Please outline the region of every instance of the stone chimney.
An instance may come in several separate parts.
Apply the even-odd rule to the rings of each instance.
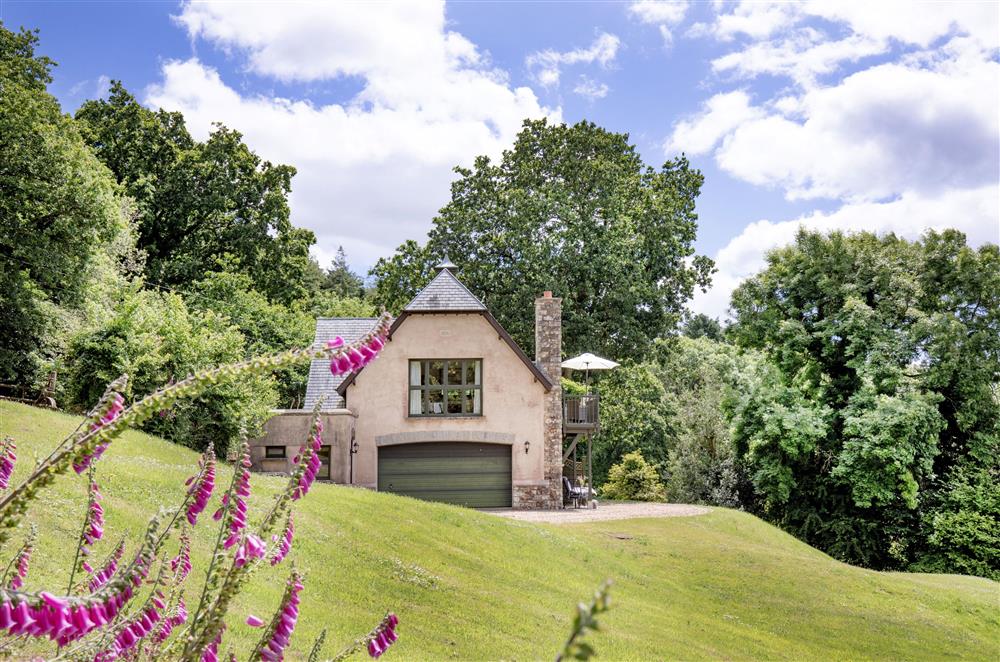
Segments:
[[[554,298],[551,291],[545,291],[542,296],[535,300],[535,344],[536,364],[549,378],[553,385],[552,389],[545,395],[544,410],[543,471],[548,490],[548,495],[539,495],[540,499],[539,508],[560,508],[562,500],[562,412],[561,365],[562,358],[561,327],[561,298]]]

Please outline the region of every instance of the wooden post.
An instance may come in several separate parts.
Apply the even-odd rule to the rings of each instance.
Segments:
[[[591,445],[592,434],[587,434],[587,457],[588,467],[587,474],[588,472],[587,483],[587,507],[590,507],[593,500],[593,485],[592,462],[592,443]]]

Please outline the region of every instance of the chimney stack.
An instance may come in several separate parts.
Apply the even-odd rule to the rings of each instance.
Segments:
[[[552,297],[552,291],[545,291],[542,296],[535,300],[535,346],[536,364],[548,377],[553,386],[551,390],[545,394],[544,408],[543,468],[545,481],[548,485],[548,495],[541,507],[555,509],[561,507],[562,497],[562,434],[561,343],[561,298]]]

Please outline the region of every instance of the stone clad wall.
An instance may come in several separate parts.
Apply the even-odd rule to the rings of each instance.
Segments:
[[[561,298],[552,297],[551,292],[547,292],[535,301],[535,349],[537,366],[549,377],[554,386],[544,397],[543,473],[544,480],[543,484],[522,487],[523,494],[515,495],[515,507],[529,507],[553,509],[562,507],[562,390],[560,385],[562,352],[561,333]],[[517,506],[519,501],[526,505]]]

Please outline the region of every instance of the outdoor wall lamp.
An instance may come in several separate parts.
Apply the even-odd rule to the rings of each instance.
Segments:
[[[524,448],[526,455],[529,451],[530,447],[530,441],[526,440],[524,443]]]

